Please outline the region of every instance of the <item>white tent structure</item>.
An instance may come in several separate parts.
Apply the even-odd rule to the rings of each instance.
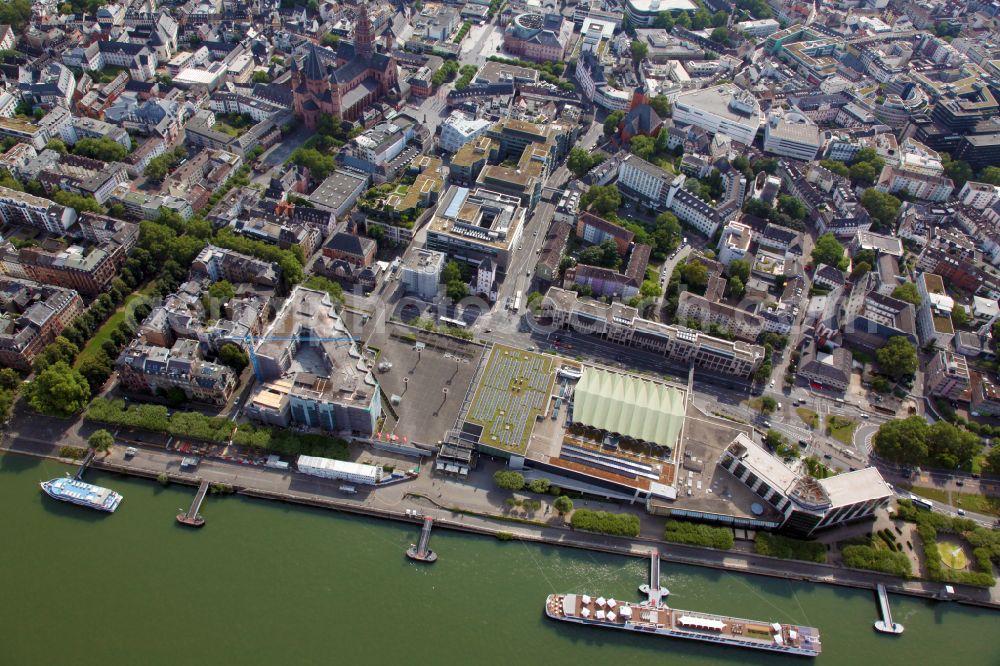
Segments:
[[[572,420],[607,431],[668,447],[674,447],[684,419],[684,397],[682,391],[667,385],[639,378],[587,367],[575,389]]]

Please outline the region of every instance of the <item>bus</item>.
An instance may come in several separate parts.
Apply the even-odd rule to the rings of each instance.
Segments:
[[[455,319],[441,316],[439,319],[439,323],[443,325],[463,329],[467,327],[467,325],[465,321],[459,319]]]
[[[909,498],[913,505],[928,511],[933,511],[934,507],[932,503],[926,499],[911,494]]]
[[[519,311],[520,307],[522,293],[519,289],[518,291],[516,291],[513,303],[512,310],[515,312]]]

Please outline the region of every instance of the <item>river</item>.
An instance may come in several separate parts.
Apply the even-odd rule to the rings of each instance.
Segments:
[[[116,514],[107,515],[48,499],[36,484],[73,469],[53,461],[8,455],[0,457],[0,499],[3,503],[2,663],[10,665],[246,664],[485,664],[727,664],[808,663],[800,658],[586,628],[547,620],[542,611],[546,593],[563,590],[634,600],[647,576],[647,561],[435,530],[431,541],[440,558],[435,565],[419,565],[405,560],[404,549],[417,538],[419,528],[231,496],[209,496],[202,509],[208,523],[201,531],[177,525],[173,516],[191,502],[195,490],[89,471],[86,480],[114,488],[126,497]],[[676,607],[818,626],[824,642],[819,664],[953,664],[994,666],[1000,662],[999,616],[990,611],[892,596],[893,618],[907,627],[903,637],[878,636],[871,629],[878,610],[873,593],[664,564],[662,581]]]

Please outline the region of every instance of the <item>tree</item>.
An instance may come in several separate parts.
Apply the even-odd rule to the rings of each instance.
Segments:
[[[926,437],[928,462],[937,466],[952,469],[968,463],[977,455],[982,448],[979,439],[975,434],[961,429],[946,421],[937,421],[928,428]]]
[[[719,10],[712,15],[711,24],[714,27],[718,27],[725,26],[728,22],[728,14],[724,11]]]
[[[874,188],[868,188],[862,195],[861,200],[861,204],[877,223],[881,227],[889,227],[895,220],[902,202],[896,197],[890,194],[882,192]]]
[[[872,162],[860,162],[853,165],[849,168],[850,179],[856,184],[865,185],[873,185],[880,172]]]
[[[804,220],[807,214],[807,210],[805,204],[798,198],[788,195],[780,195],[778,198],[778,209],[782,212],[797,220]]]
[[[651,137],[643,135],[635,135],[629,141],[629,149],[631,153],[645,160],[650,160],[654,155],[656,151],[656,141]]]
[[[114,442],[114,438],[111,433],[104,429],[100,429],[92,433],[88,439],[88,447],[96,453],[101,453],[108,454]]]
[[[290,158],[291,162],[297,165],[308,168],[313,179],[319,181],[325,180],[336,168],[336,161],[334,157],[329,155],[324,155],[317,150],[312,148],[304,148],[300,147],[293,152]]]
[[[644,41],[634,40],[631,43],[631,52],[634,63],[638,63],[645,59],[648,53],[648,46]]]
[[[235,295],[235,288],[228,280],[221,280],[211,284],[208,289],[208,294],[210,298],[218,301],[219,302],[229,302]]]
[[[918,363],[916,350],[913,344],[904,336],[892,336],[887,343],[877,350],[876,357],[880,370],[885,374],[897,380],[913,375],[917,371]]]
[[[832,266],[844,271],[849,266],[849,259],[845,256],[843,246],[838,242],[832,233],[826,233],[818,238],[811,254],[812,259],[815,265],[824,264]]]
[[[672,115],[672,108],[668,98],[662,95],[653,96],[649,101],[649,105],[661,119],[666,119]]]
[[[616,186],[612,184],[604,186],[596,185],[587,190],[581,197],[581,206],[587,210],[591,210],[599,215],[607,215],[616,211],[621,205],[621,196]]]
[[[875,450],[880,457],[894,462],[908,464],[921,464],[927,457],[928,450],[927,445],[928,424],[921,416],[912,416],[905,419],[899,419],[888,421],[880,426],[873,442]]]
[[[915,285],[910,282],[906,282],[894,288],[891,295],[894,298],[908,302],[918,307],[922,304],[922,299]]]
[[[62,360],[44,369],[31,384],[27,392],[28,404],[36,411],[50,416],[67,417],[82,410],[90,396],[90,390],[86,381],[79,372]]]
[[[707,286],[708,278],[708,271],[706,266],[699,261],[689,260],[683,267],[681,271],[682,278],[690,290],[702,293]]]
[[[820,166],[827,169],[833,173],[844,178],[849,178],[851,172],[845,163],[838,160],[820,160]]]
[[[587,265],[609,268],[617,268],[620,264],[621,258],[618,252],[617,245],[613,239],[607,239],[601,243],[586,248],[579,254],[579,263]]]
[[[984,464],[984,467],[995,475],[1000,475],[1000,446],[994,445],[987,454]]]
[[[238,375],[246,368],[249,363],[248,353],[232,342],[227,342],[220,347],[218,354],[218,362],[229,367]]]
[[[18,389],[22,383],[20,375],[14,370],[10,368],[0,369],[0,390],[10,391],[14,391]]]
[[[671,252],[678,247],[682,237],[682,228],[676,216],[670,212],[665,212],[658,215],[655,220],[655,225],[654,236],[657,240],[657,249],[665,253]]]
[[[65,142],[58,138],[54,138],[49,140],[45,147],[46,149],[53,150],[61,154],[66,154],[68,150]]]
[[[33,363],[33,369],[37,373],[56,363],[60,362],[72,364],[79,352],[79,348],[65,337],[61,335],[58,336],[37,355]]]
[[[721,45],[728,46],[730,41],[730,36],[729,31],[725,26],[720,26],[711,31],[710,40]]]
[[[952,311],[951,318],[955,328],[964,328],[969,322],[970,318],[965,308],[961,304],[956,304]]]
[[[674,22],[671,13],[667,11],[659,13],[655,19],[653,27],[663,29],[669,32],[674,27]]]
[[[764,396],[761,398],[761,402],[760,411],[763,413],[773,413],[777,408],[777,401],[773,397],[769,396]]]
[[[73,152],[78,155],[107,162],[122,160],[128,153],[127,149],[116,141],[106,137],[96,138],[87,138],[81,139],[74,145]]]
[[[727,289],[732,297],[741,298],[745,292],[745,283],[739,276],[733,276],[727,283]]]
[[[522,474],[513,471],[505,470],[500,470],[495,473],[493,478],[496,485],[501,488],[516,491],[521,490],[525,484],[525,480]]]
[[[617,110],[608,115],[604,122],[603,129],[605,136],[610,137],[615,136],[618,131],[618,126],[625,114],[622,110]]]
[[[854,264],[850,276],[851,280],[855,280],[859,277],[871,271],[872,267],[869,263],[862,261]]]
[[[570,513],[573,509],[573,503],[571,499],[565,495],[561,495],[553,501],[553,506],[560,516]]]
[[[985,183],[995,185],[1000,185],[1000,167],[994,166],[987,166],[979,173],[979,181]]]
[[[441,275],[441,281],[444,283],[459,281],[462,279],[462,274],[461,267],[456,260],[449,260],[443,269]]]
[[[446,294],[449,299],[454,302],[458,302],[467,297],[469,293],[468,287],[463,281],[457,281],[446,284]]]
[[[86,381],[94,394],[98,393],[111,375],[113,370],[113,365],[111,360],[107,354],[102,351],[94,355],[87,358],[80,363],[79,371]]]
[[[77,194],[64,190],[55,190],[51,195],[51,199],[57,203],[66,207],[75,209],[78,212],[91,212],[101,214],[105,212],[104,207],[100,204],[91,196],[86,196]]]
[[[251,81],[254,83],[260,83],[265,84],[271,82],[271,76],[267,71],[263,70],[258,70],[253,73]]]
[[[695,30],[700,30],[704,29],[710,25],[713,17],[707,11],[704,6],[699,6],[697,10],[691,19],[691,28]]]
[[[573,148],[567,160],[567,168],[578,178],[582,178],[593,166],[591,154],[580,148]]]
[[[737,259],[732,261],[731,261],[728,267],[728,273],[730,277],[737,277],[745,282],[749,278],[751,270],[750,263],[743,259]]]
[[[779,431],[772,429],[768,429],[765,434],[764,443],[770,450],[777,450],[783,447],[786,441],[784,436]]]
[[[942,161],[945,175],[953,180],[956,190],[964,186],[973,176],[973,172],[969,163],[962,160],[951,160],[946,154],[942,154]]]

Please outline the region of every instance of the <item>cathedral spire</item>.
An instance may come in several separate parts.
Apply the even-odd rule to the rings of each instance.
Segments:
[[[355,52],[358,56],[368,59],[372,57],[374,53],[374,44],[375,40],[374,29],[368,13],[366,1],[362,0],[360,4],[356,18],[354,40]]]

